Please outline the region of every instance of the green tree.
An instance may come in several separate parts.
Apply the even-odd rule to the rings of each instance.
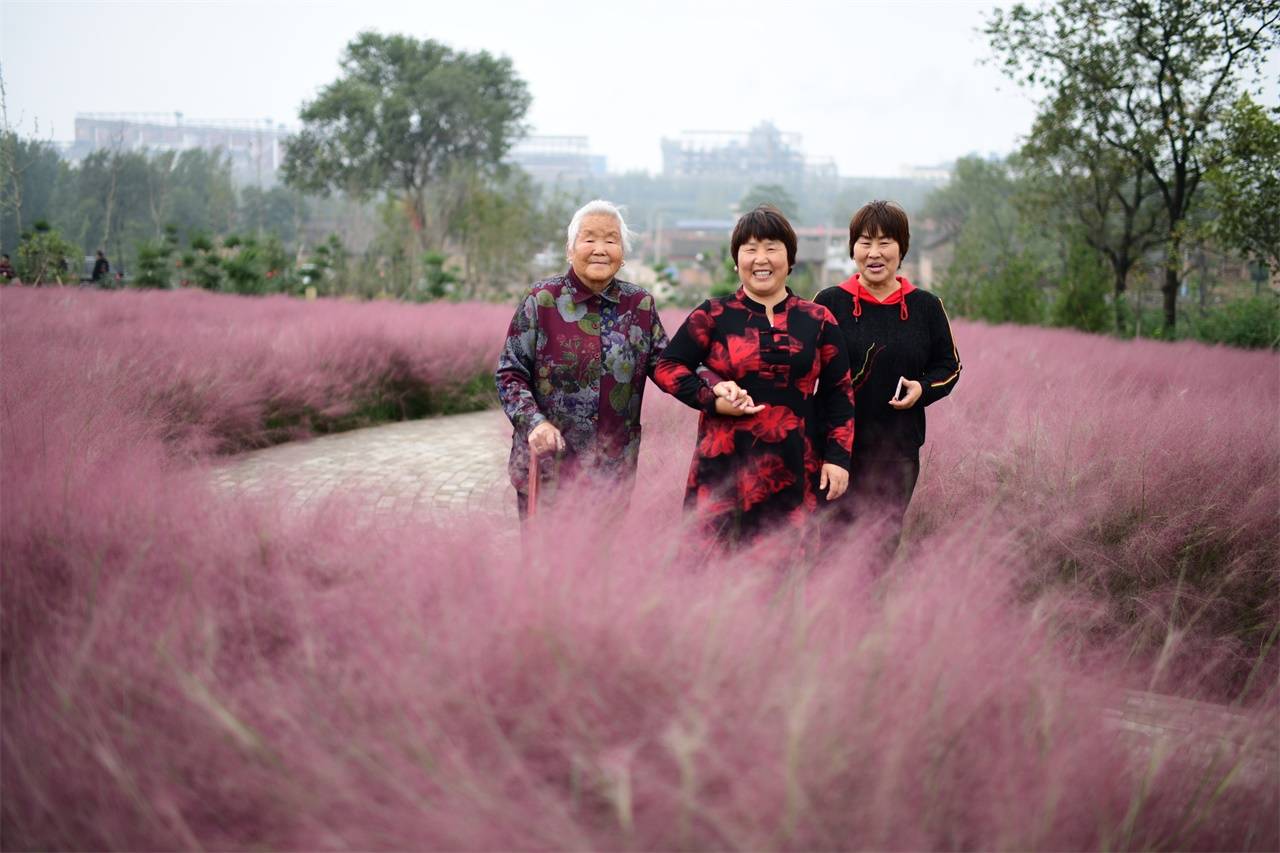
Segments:
[[[16,270],[19,279],[25,283],[38,285],[50,282],[62,283],[78,280],[79,253],[75,247],[65,239],[45,221],[41,220],[34,223],[32,230],[23,234],[17,251]]]
[[[1075,239],[1069,244],[1063,276],[1056,289],[1050,311],[1050,322],[1056,326],[1074,328],[1090,332],[1103,332],[1112,324],[1113,320],[1108,310],[1107,297],[1110,289],[1101,253],[1086,239]],[[1113,297],[1118,300],[1122,297],[1117,292]]]
[[[38,140],[24,138],[12,131],[0,131],[0,248],[11,252],[19,239],[25,223],[56,220],[55,198],[58,182],[62,180],[67,167],[52,144]]]
[[[297,190],[283,186],[275,186],[265,190],[255,186],[247,186],[241,190],[236,218],[240,227],[260,236],[273,235],[289,246],[295,246],[299,242],[301,227],[307,216],[307,208],[305,196]]]
[[[522,171],[510,168],[494,176],[472,173],[464,183],[465,189],[460,194],[463,201],[456,217],[452,235],[459,241],[464,261],[462,274],[463,294],[466,298],[503,293],[513,285],[525,286],[534,254],[559,239],[563,241],[563,229],[570,215],[560,196],[544,202],[540,188]]]
[[[1111,266],[1115,331],[1124,332],[1125,318],[1124,301],[1129,275],[1146,254],[1165,240],[1163,208],[1157,200],[1158,189],[1139,161],[1101,141],[1104,129],[1097,127],[1072,127],[1068,118],[1078,110],[1070,94],[1057,94],[1044,103],[1019,157],[1022,180],[1019,203],[1025,213],[1044,222],[1051,229],[1079,234]],[[1073,243],[1071,257],[1080,257]]]
[[[160,238],[145,240],[138,245],[136,251],[136,272],[132,282],[136,287],[163,289],[172,288],[172,280],[175,269],[174,257],[178,248],[177,228],[169,224]]]
[[[952,260],[940,274],[938,288],[950,307],[959,314],[995,322],[1040,323],[1044,318],[1044,290],[1049,281],[1048,270],[1053,263],[1054,249],[1030,220],[1020,215],[1015,203],[1020,188],[1009,162],[969,156],[956,161],[951,182],[931,194],[925,205],[925,218],[933,219],[941,231],[940,240],[952,243]]]
[[[1223,108],[1235,98],[1244,78],[1257,72],[1270,49],[1280,43],[1280,0],[1060,0],[1036,9],[1020,3],[1007,10],[995,10],[987,20],[986,34],[1007,75],[1024,86],[1045,88],[1069,108],[1058,118],[1068,130],[1099,131],[1099,140],[1142,166],[1158,189],[1164,209],[1167,242],[1163,291],[1165,331],[1172,334],[1176,325],[1185,222],[1206,171],[1213,165],[1209,158]]]
[[[342,75],[301,110],[303,129],[287,141],[283,172],[287,183],[299,189],[324,193],[341,190],[360,197],[382,192],[396,194],[406,203],[422,249],[439,249],[450,229],[450,221],[432,221],[428,198],[434,186],[459,165],[480,170],[495,170],[523,128],[521,123],[531,101],[527,88],[507,58],[496,58],[486,52],[468,53],[454,50],[434,40],[363,32],[348,44],[342,60]]]
[[[752,185],[738,203],[739,214],[747,212],[762,204],[770,204],[778,208],[788,220],[795,221],[799,211],[798,204],[790,192],[783,186],[779,184]]]
[[[1235,102],[1224,121],[1224,133],[1216,156],[1217,166],[1207,174],[1213,192],[1212,203],[1216,217],[1210,228],[1211,233],[1225,245],[1266,265],[1274,277],[1280,274],[1280,107],[1269,110],[1254,102],[1246,93]]]

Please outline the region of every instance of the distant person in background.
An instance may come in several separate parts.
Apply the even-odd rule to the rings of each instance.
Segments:
[[[640,412],[645,384],[668,342],[652,294],[616,276],[630,247],[629,231],[617,206],[597,199],[577,210],[567,227],[566,252],[569,269],[563,274],[535,283],[521,301],[511,322],[495,375],[500,401],[514,429],[508,470],[517,495],[517,507],[522,520],[528,517],[530,455],[539,455],[539,495],[551,500],[559,483],[579,476],[616,486],[620,481],[628,495],[636,470],[640,439]]]
[[[0,255],[0,281],[7,283],[15,278],[16,274],[9,255],[6,253]]]
[[[940,299],[896,273],[909,248],[909,222],[905,211],[894,202],[874,201],[856,211],[849,226],[849,251],[859,270],[849,280],[816,294],[814,301],[830,310],[839,324],[848,348],[857,419],[848,497],[827,508],[827,530],[834,535],[842,524],[865,520],[887,522],[890,533],[885,547],[895,549],[920,470],[919,451],[925,440],[925,407],[948,395],[957,383],[961,367],[946,313]]]
[[[109,281],[110,264],[103,250],[99,249],[97,252],[91,276],[91,281],[98,286],[105,286]]]

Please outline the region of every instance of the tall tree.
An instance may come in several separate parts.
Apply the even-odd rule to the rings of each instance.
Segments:
[[[995,322],[1040,323],[1044,318],[1045,293],[1055,252],[1031,220],[1019,214],[1016,204],[1019,188],[1016,172],[1007,162],[970,156],[957,160],[950,183],[931,194],[925,202],[924,218],[933,220],[942,234],[932,245],[952,244],[952,259],[939,276],[938,288],[949,306],[959,314]]]
[[[1257,73],[1269,50],[1280,43],[1280,0],[1060,0],[1036,9],[1020,3],[990,15],[985,32],[1007,75],[1022,85],[1044,88],[1073,107],[1061,118],[1068,128],[1100,130],[1100,141],[1137,162],[1156,185],[1164,208],[1167,243],[1163,292],[1165,330],[1175,330],[1186,220],[1206,171],[1212,167],[1212,142],[1226,106],[1236,97],[1243,82]]]
[[[522,122],[532,99],[508,58],[496,58],[486,52],[469,53],[454,50],[434,40],[364,32],[348,44],[341,63],[342,75],[302,109],[303,130],[286,142],[285,182],[302,190],[320,192],[343,191],[362,198],[382,192],[399,195],[411,211],[422,248],[438,248],[449,231],[450,222],[431,221],[428,197],[434,186],[459,165],[481,170],[496,170],[516,137],[523,132]]]
[[[1141,162],[1101,141],[1105,129],[1095,126],[1073,127],[1067,118],[1079,109],[1069,94],[1059,93],[1044,104],[1019,157],[1023,179],[1020,195],[1023,208],[1061,230],[1075,233],[1107,261],[1112,271],[1113,318],[1116,331],[1124,331],[1124,298],[1130,273],[1145,254],[1165,240],[1163,208],[1158,199],[1158,189]]]
[[[1211,227],[1214,236],[1230,247],[1267,265],[1273,279],[1280,275],[1280,107],[1267,110],[1244,94],[1233,106],[1226,119],[1218,166],[1207,176],[1213,189],[1213,205],[1216,216]]]

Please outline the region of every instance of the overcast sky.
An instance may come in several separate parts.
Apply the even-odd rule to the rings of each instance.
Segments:
[[[516,2],[512,0],[257,2],[76,2],[0,0],[0,59],[8,92],[9,122],[53,140],[70,140],[78,112],[184,113],[187,119],[270,119],[296,127],[299,107],[336,76],[343,45],[364,28],[440,40],[456,48],[508,55],[534,95],[528,119],[535,133],[586,135],[593,153],[606,155],[610,170],[661,169],[660,139],[687,130],[746,130],[764,120],[803,136],[804,150],[812,157],[832,157],[845,175],[897,175],[904,165],[932,165],[969,153],[1009,152],[1029,126],[1034,111],[1030,98],[981,61],[987,54],[979,28],[992,2],[870,2],[673,0]]]

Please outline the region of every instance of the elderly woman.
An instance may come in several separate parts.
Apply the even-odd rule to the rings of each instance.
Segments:
[[[734,295],[705,301],[689,315],[664,352],[654,378],[659,387],[702,413],[684,503],[716,537],[742,543],[780,525],[803,530],[824,489],[828,501],[838,498],[847,486],[853,430],[853,408],[848,359],[838,326],[828,310],[795,296],[785,284],[796,260],[797,238],[790,224],[777,209],[764,204],[741,217],[732,233],[731,248],[741,285]],[[705,375],[721,380],[711,385]]]
[[[568,225],[566,248],[569,271],[534,284],[522,300],[511,323],[495,376],[501,403],[514,428],[509,470],[521,519],[527,518],[530,453],[557,458],[555,464],[542,467],[539,483],[587,474],[629,485],[634,477],[640,440],[640,412],[646,377],[651,375],[667,341],[652,295],[643,289],[616,277],[630,246],[629,231],[617,206],[598,199],[579,208]]]
[[[958,380],[961,366],[942,301],[896,273],[909,248],[909,221],[903,208],[891,202],[874,201],[857,210],[849,225],[849,248],[859,271],[844,283],[821,291],[813,300],[834,314],[850,354],[858,420],[849,498],[830,508],[830,517],[837,525],[859,519],[877,519],[890,524],[889,544],[896,544],[920,469],[919,451],[925,439],[925,408],[949,394]]]

